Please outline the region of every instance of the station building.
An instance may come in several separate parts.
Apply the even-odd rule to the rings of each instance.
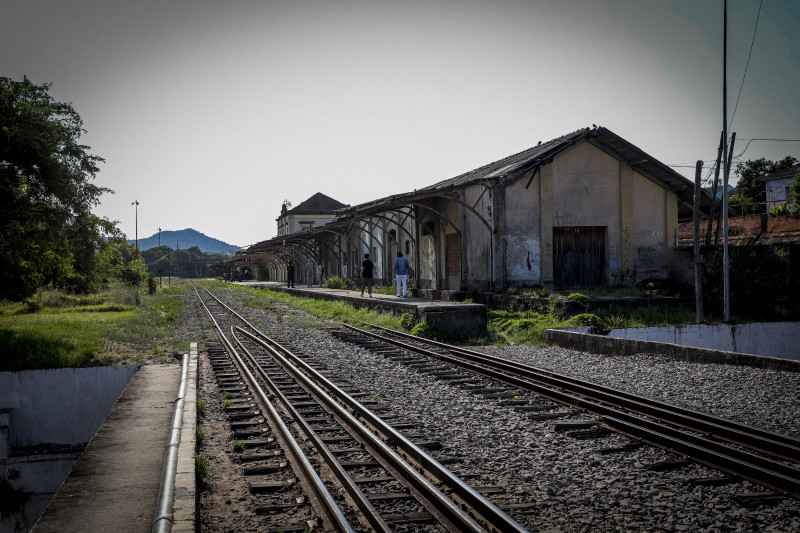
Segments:
[[[667,278],[672,270],[678,223],[691,218],[695,184],[605,127],[583,128],[470,171],[420,189],[338,209],[329,222],[284,234],[251,246],[239,260],[250,262],[258,279],[284,280],[287,261],[303,264],[309,258],[322,263],[328,274],[356,278],[364,252],[369,253],[376,266],[376,277],[390,283],[394,259],[401,250],[413,266],[410,277],[423,296],[439,298],[451,291],[501,290],[509,287],[536,286],[558,288],[629,284],[646,279]],[[713,200],[708,192],[702,192],[701,207],[708,207]]]

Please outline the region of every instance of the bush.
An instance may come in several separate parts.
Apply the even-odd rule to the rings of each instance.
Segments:
[[[581,293],[572,293],[567,296],[567,299],[570,300],[580,302],[587,301],[591,299],[590,297]]]
[[[360,285],[357,284],[355,280],[352,279],[342,278],[338,276],[329,276],[326,280],[324,285],[328,288],[334,289],[351,290],[360,290]]]
[[[437,340],[441,341],[443,336],[437,329],[427,323],[426,321],[416,324],[411,330],[411,334],[416,336],[433,340]]]
[[[569,326],[581,327],[586,326],[590,326],[597,329],[601,329],[605,327],[605,320],[601,317],[591,313],[584,313],[582,314],[575,315],[568,319]]]
[[[731,310],[739,315],[757,317],[762,319],[769,314],[768,301],[787,292],[786,271],[788,264],[788,254],[785,249],[780,249],[764,246],[732,246],[730,250],[730,292]],[[723,275],[721,270],[722,260],[722,250],[715,254],[714,265],[703,265],[702,272],[704,307],[707,313],[722,314],[724,301]]]
[[[407,313],[403,313],[400,318],[400,323],[403,328],[408,331],[412,331],[414,327],[418,324],[417,318],[413,314]]]

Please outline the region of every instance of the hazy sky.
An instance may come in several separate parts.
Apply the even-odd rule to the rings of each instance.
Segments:
[[[713,164],[722,127],[722,0],[356,1],[272,1],[0,0],[0,74],[20,81],[25,74],[35,83],[51,82],[54,98],[72,103],[88,131],[80,140],[106,161],[95,182],[116,192],[103,198],[95,213],[120,222],[119,227],[132,239],[135,232],[133,201],[138,199],[138,236],[191,227],[232,244],[248,245],[274,236],[281,205],[285,199],[297,205],[318,191],[351,205],[433,184],[593,123],[606,127],[690,177],[697,159]],[[744,151],[748,138],[800,139],[800,0],[764,0],[752,55],[731,130],[738,134],[734,154]],[[760,0],[728,0],[728,101],[730,121],[743,77]],[[800,157],[800,142],[752,141],[741,159]]]

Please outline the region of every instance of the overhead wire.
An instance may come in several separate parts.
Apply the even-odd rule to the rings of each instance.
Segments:
[[[746,77],[758,28],[759,18],[760,20],[760,14],[763,4],[763,0],[760,1],[760,2],[755,24],[753,35],[743,76],[736,102],[729,124],[728,130],[732,132],[732,127],[735,115],[738,108],[739,102]]]
[[[743,151],[733,157],[737,158],[741,157],[747,150],[750,144],[754,141],[761,141],[784,142],[800,142],[800,139],[787,139],[765,138],[754,138],[750,139],[741,139],[748,141]]]

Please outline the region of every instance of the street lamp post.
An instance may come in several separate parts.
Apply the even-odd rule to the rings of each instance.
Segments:
[[[163,259],[163,255],[159,261],[159,267],[158,272],[159,270],[159,287],[163,286],[162,285],[162,274],[163,270],[160,265],[161,265],[161,259]],[[160,247],[161,246],[160,241],[161,228],[159,226],[158,228],[158,235],[159,249],[159,253],[161,252]]]
[[[138,206],[139,204],[138,199],[136,201],[131,204],[131,205],[135,205],[135,244],[137,255],[138,256],[139,249],[138,244]]]

